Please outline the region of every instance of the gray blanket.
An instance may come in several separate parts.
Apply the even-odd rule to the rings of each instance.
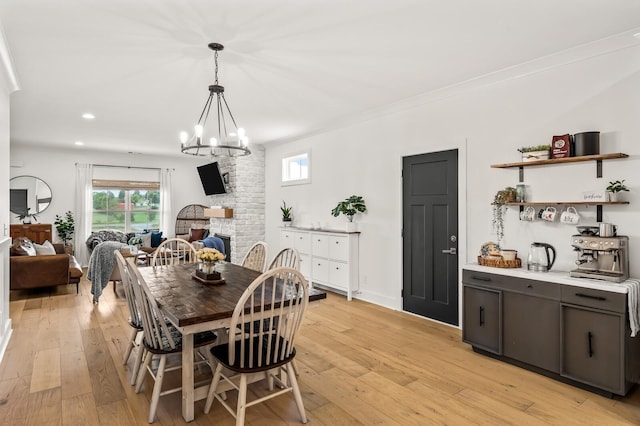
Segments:
[[[116,263],[114,251],[128,245],[126,244],[114,241],[106,241],[97,245],[92,252],[89,262],[87,277],[91,282],[91,292],[93,295],[93,301],[97,303],[103,290],[107,285]]]

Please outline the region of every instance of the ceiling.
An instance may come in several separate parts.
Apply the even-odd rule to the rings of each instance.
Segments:
[[[208,95],[208,85],[213,83],[213,54],[207,47],[208,42],[222,42],[219,78],[237,123],[246,129],[252,144],[292,140],[360,119],[372,111],[481,76],[640,27],[640,1],[636,0],[383,0],[234,0],[55,0],[1,0],[0,18],[21,88],[11,97],[11,143],[71,148],[76,140],[84,142],[82,149],[171,154],[179,154],[178,132],[192,129]],[[82,120],[84,112],[94,113],[95,121]]]

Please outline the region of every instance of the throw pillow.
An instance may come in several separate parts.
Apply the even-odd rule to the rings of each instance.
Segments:
[[[152,236],[151,232],[146,232],[148,233],[144,233],[137,235],[142,239],[142,243],[141,246],[144,247],[152,247],[151,240]]]
[[[191,242],[202,240],[205,236],[205,229],[195,229],[191,228],[190,230],[189,237],[188,241]]]
[[[11,249],[11,253],[14,255],[23,256],[27,255],[28,256],[36,256],[36,252],[32,242],[28,238],[24,237],[18,237],[14,242]]]
[[[51,242],[47,240],[42,244],[33,243],[37,255],[55,255],[56,253],[55,249]]]
[[[151,232],[151,247],[158,247],[162,241],[162,232]]]

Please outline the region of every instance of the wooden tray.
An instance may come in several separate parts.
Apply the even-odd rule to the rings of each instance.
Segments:
[[[521,259],[517,258],[514,260],[492,259],[483,258],[482,256],[478,256],[478,263],[483,266],[495,267],[502,268],[521,268]]]
[[[196,279],[195,280],[207,285],[221,285],[226,283],[227,282],[223,279],[215,280],[208,280],[198,277],[194,271],[192,274],[192,279]]]

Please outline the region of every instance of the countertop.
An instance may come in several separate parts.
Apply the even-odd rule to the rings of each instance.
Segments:
[[[595,279],[570,277],[568,271],[533,272],[523,268],[500,268],[484,266],[473,263],[462,267],[467,270],[509,276],[534,280],[581,287],[618,293],[628,293],[627,287],[621,283],[616,283]]]

